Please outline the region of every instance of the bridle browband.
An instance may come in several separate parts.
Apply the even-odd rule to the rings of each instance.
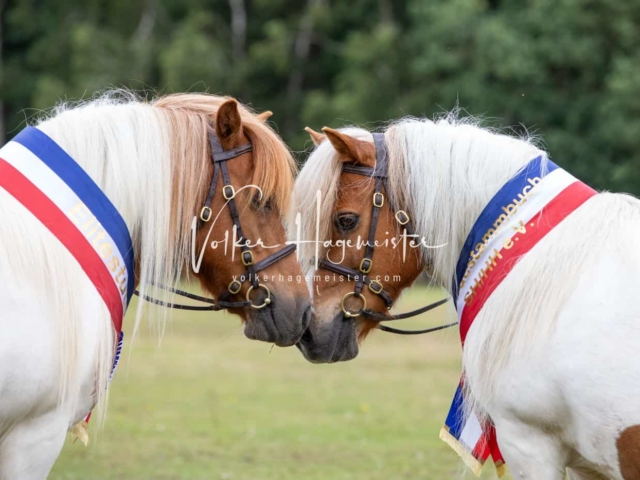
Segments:
[[[226,309],[243,308],[249,307],[260,310],[271,303],[271,292],[267,286],[259,282],[256,274],[296,251],[296,244],[290,244],[256,263],[253,253],[244,236],[241,225],[239,212],[235,201],[236,191],[231,182],[227,162],[253,150],[253,146],[250,142],[228,150],[223,148],[213,128],[209,132],[209,141],[214,171],[206,199],[200,213],[197,227],[199,228],[211,220],[213,213],[210,206],[216,192],[218,180],[221,174],[223,183],[222,194],[228,207],[241,249],[240,257],[245,269],[244,274],[237,280],[233,280],[228,287],[228,291],[232,296],[240,293],[244,281],[249,280],[251,285],[247,291],[245,301],[231,301],[217,300],[190,293],[179,289],[162,285],[153,285],[157,287],[187,298],[207,303],[207,306],[184,305],[165,302],[140,293],[137,289],[134,293],[149,302],[169,308],[199,311],[218,311]],[[264,289],[266,296],[262,303],[257,305],[251,300],[252,290]]]
[[[385,202],[383,187],[388,193],[388,156],[383,133],[373,133],[374,144],[376,153],[376,164],[374,168],[364,166],[345,163],[342,168],[342,173],[350,173],[369,177],[375,179],[375,188],[372,200],[373,205],[370,225],[364,255],[357,270],[336,264],[324,259],[319,262],[319,267],[355,279],[354,292],[349,292],[342,298],[341,308],[346,318],[354,318],[361,315],[365,318],[377,321],[385,321],[400,320],[413,317],[431,310],[447,302],[446,298],[413,311],[395,315],[389,315],[368,310],[366,299],[362,293],[365,284],[372,293],[381,297],[388,310],[392,309],[393,301],[390,295],[381,283],[367,276],[372,269],[375,238],[380,212]],[[432,332],[455,326],[457,322],[421,330],[402,330],[378,324],[378,329],[386,332],[404,335],[412,335]],[[397,222],[405,231],[405,235],[412,235],[409,224],[410,218],[406,211],[397,209],[389,197],[389,202]],[[354,296],[362,302],[362,307],[357,313],[347,309],[345,303],[348,298]]]

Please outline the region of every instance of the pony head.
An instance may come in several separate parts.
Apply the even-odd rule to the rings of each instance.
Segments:
[[[311,305],[300,267],[293,255],[281,258],[255,273],[256,280],[249,279],[247,264],[255,264],[285,247],[287,238],[281,215],[288,208],[290,193],[293,188],[295,164],[289,150],[266,122],[271,112],[255,115],[233,99],[204,95],[185,94],[162,97],[153,104],[166,118],[170,127],[173,174],[172,217],[180,236],[190,235],[195,239],[190,254],[190,268],[205,289],[218,300],[233,302],[250,301],[250,307],[228,309],[245,320],[245,333],[248,338],[271,342],[281,346],[290,346],[297,342],[308,323]],[[205,205],[214,173],[214,166],[209,138],[214,133],[225,152],[250,143],[253,148],[227,161],[228,180],[233,189],[224,186],[224,170],[217,176],[215,192],[209,204]],[[233,212],[230,202],[231,192],[238,212]],[[206,222],[201,221],[203,208],[208,208]],[[250,253],[242,252],[242,244],[248,244]],[[180,161],[186,155],[192,158]]]
[[[384,188],[374,196],[377,179],[342,170],[345,164],[376,169],[376,150],[370,133],[359,129],[334,130],[325,127],[322,134],[308,130],[317,148],[310,157],[297,180],[294,195],[294,213],[300,212],[301,231],[306,235],[313,235],[319,225],[318,251],[320,256],[315,256],[315,247],[303,246],[301,252],[304,267],[312,271],[320,260],[352,270],[355,275],[321,267],[307,278],[313,278],[314,312],[311,322],[298,347],[309,361],[323,363],[350,360],[358,354],[358,343],[379,323],[364,318],[358,313],[365,309],[376,312],[386,312],[388,300],[395,301],[403,289],[411,285],[423,269],[423,262],[417,249],[403,245],[403,227],[397,220]],[[354,292],[355,281],[364,274],[374,283],[364,284],[360,294]],[[376,232],[371,231],[374,201],[379,205]],[[371,258],[367,258],[367,241],[373,248],[374,252]],[[381,288],[390,297],[386,300],[377,292]]]

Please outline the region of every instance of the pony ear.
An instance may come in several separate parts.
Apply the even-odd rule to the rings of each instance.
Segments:
[[[264,123],[273,115],[273,112],[271,111],[265,111],[261,113],[257,115],[256,114],[256,119]]]
[[[323,134],[315,131],[309,127],[305,127],[305,131],[309,134],[313,142],[316,146],[320,145],[327,137]]]
[[[325,126],[322,130],[335,149],[340,155],[340,159],[344,162],[354,162],[358,164],[373,168],[375,166],[376,158],[374,145],[370,142],[363,141],[337,131]]]
[[[231,99],[224,102],[219,108],[217,114],[215,125],[217,134],[221,141],[229,139],[233,137],[239,133],[242,127],[242,122],[238,108],[237,100]]]

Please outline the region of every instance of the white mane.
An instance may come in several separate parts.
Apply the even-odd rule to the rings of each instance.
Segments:
[[[474,119],[457,119],[451,116],[435,122],[410,118],[401,120],[388,128],[385,137],[389,154],[390,196],[409,213],[414,228],[429,246],[448,245],[443,248],[422,248],[424,259],[431,269],[433,280],[450,291],[460,250],[473,224],[482,210],[500,187],[529,161],[544,153],[527,141],[495,133],[479,127]]]
[[[148,104],[137,101],[134,96],[125,92],[115,92],[73,108],[63,105],[56,108],[50,118],[42,120],[37,126],[59,144],[87,173],[100,187],[118,210],[129,229],[136,254],[136,266],[141,288],[151,283],[173,285],[180,273],[188,247],[188,236],[184,236],[179,246],[169,237],[175,230],[170,222],[172,186],[170,157],[171,151],[169,126],[159,110]],[[76,364],[81,346],[76,344],[78,338],[79,318],[74,306],[83,304],[69,288],[57,290],[59,307],[61,370],[61,398],[73,404],[79,388],[75,376],[81,366]],[[100,329],[96,386],[99,391],[105,392],[113,354],[112,321],[106,308],[94,313]],[[43,269],[57,273],[77,269],[75,264],[62,258],[59,265]],[[22,268],[31,271],[42,259],[25,255]],[[150,304],[138,302],[134,330],[135,335],[144,309]],[[167,313],[165,309],[153,308],[154,318],[161,320],[158,324],[162,329]],[[107,394],[99,396],[106,407]],[[160,297],[166,298],[166,294],[159,293]],[[49,259],[56,263],[60,260]]]
[[[161,111],[149,104],[140,102],[131,94],[123,92],[115,92],[75,108],[69,108],[65,105],[58,106],[50,118],[39,123],[38,127],[57,142],[85,171],[99,186],[116,207],[128,226],[140,268],[139,277],[141,289],[151,283],[173,284],[180,273],[181,264],[189,247],[187,238],[171,252],[170,247],[174,240],[169,238],[175,229],[171,222],[172,185],[171,170],[171,131]],[[136,331],[143,308],[150,304],[139,301],[136,319]],[[165,309],[156,309],[159,314],[167,313]]]

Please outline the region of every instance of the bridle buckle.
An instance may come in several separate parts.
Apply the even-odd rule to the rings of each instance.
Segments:
[[[234,198],[236,194],[236,192],[233,186],[231,185],[225,185],[223,188],[223,196],[226,200],[230,200]]]
[[[410,218],[408,214],[403,210],[399,210],[395,213],[395,217],[397,221],[400,225],[406,225],[410,220]]]
[[[381,208],[384,204],[384,195],[380,192],[375,192],[373,196],[373,203],[374,207]]]
[[[206,206],[204,206],[201,211],[200,214],[200,218],[203,222],[207,222],[211,219],[212,215],[212,211],[210,207]]]
[[[372,292],[377,295],[378,295],[384,290],[383,285],[379,282],[375,280],[371,280],[368,286],[371,292]],[[376,287],[373,286],[375,285]]]
[[[243,265],[248,266],[253,265],[255,261],[255,259],[252,251],[248,250],[249,251],[243,251],[241,254],[241,258]]]
[[[367,274],[371,271],[372,267],[372,261],[370,258],[364,257],[366,258],[363,258],[360,264],[359,269],[362,273]]]
[[[233,280],[228,286],[228,290],[231,294],[235,295],[239,293],[242,287],[242,283],[241,282],[237,280]]]

